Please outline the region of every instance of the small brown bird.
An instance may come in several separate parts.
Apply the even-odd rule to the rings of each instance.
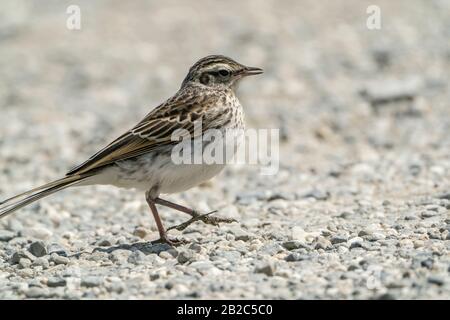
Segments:
[[[190,220],[176,227],[181,230],[194,221],[200,220],[206,223],[216,225],[220,222],[230,222],[234,220],[216,217],[211,217],[209,213],[202,215],[192,209],[161,199],[159,194],[169,194],[184,191],[212,178],[224,168],[225,164],[177,164],[172,161],[171,154],[174,147],[179,142],[172,140],[172,134],[178,129],[185,129],[194,138],[194,122],[201,121],[201,135],[210,130],[244,129],[244,115],[242,107],[234,92],[237,82],[246,76],[261,74],[263,69],[245,66],[227,57],[219,55],[212,55],[201,59],[191,67],[178,92],[172,97],[154,109],[132,129],[125,133],[80,165],[69,171],[65,177],[0,202],[0,218],[13,212],[42,198],[69,187],[103,184],[126,188],[133,188],[145,191],[146,199],[154,217],[160,236],[158,241],[174,244],[180,241],[169,239],[159,216],[156,205],[166,206],[193,216]]]

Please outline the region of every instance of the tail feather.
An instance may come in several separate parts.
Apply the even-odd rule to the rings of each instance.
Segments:
[[[17,210],[34,202],[42,198],[50,195],[56,192],[77,184],[84,180],[87,176],[74,175],[76,176],[70,176],[57,180],[36,188],[15,196],[4,201],[0,202],[0,219],[12,213]]]

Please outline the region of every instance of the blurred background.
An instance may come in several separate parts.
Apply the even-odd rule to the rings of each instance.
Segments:
[[[318,2],[314,1],[250,1],[242,2],[197,1],[193,2],[167,1],[163,5],[158,1],[77,1],[81,11],[81,30],[69,30],[66,26],[70,1],[2,1],[0,29],[0,54],[1,162],[8,161],[8,169],[32,177],[15,183],[29,184],[30,180],[54,178],[55,170],[60,173],[81,161],[131,126],[152,108],[175,93],[188,69],[197,59],[209,54],[225,54],[245,64],[263,67],[266,75],[242,82],[240,93],[250,127],[278,128],[282,130],[282,165],[294,167],[299,172],[313,170],[331,170],[361,161],[369,162],[386,179],[387,192],[405,192],[404,187],[412,188],[411,192],[420,193],[448,187],[449,78],[450,48],[449,1],[377,1],[381,15],[381,29],[370,30],[367,26],[369,1]],[[429,180],[431,171],[442,176],[437,187]],[[396,183],[409,178],[412,173],[415,181],[397,189]]]
[[[211,54],[224,54],[244,64],[264,68],[264,75],[243,81],[239,89],[239,97],[245,108],[248,128],[280,128],[280,171],[273,177],[257,175],[258,167],[229,167],[222,175],[194,190],[171,198],[202,209],[221,208],[224,214],[252,222],[265,219],[269,221],[281,238],[291,224],[314,229],[328,224],[335,217],[347,214],[351,218],[346,227],[349,234],[369,221],[394,228],[400,216],[419,216],[426,206],[435,203],[429,199],[450,200],[450,88],[450,0],[425,1],[289,1],[205,1],[42,1],[2,0],[0,6],[0,199],[59,177],[136,123],[151,109],[177,91],[189,67],[201,57]],[[86,237],[98,238],[98,228],[116,224],[132,233],[135,226],[143,226],[155,233],[155,228],[139,193],[104,187],[93,187],[98,193],[89,188],[64,192],[41,205],[25,209],[16,216],[23,228],[39,225],[59,237],[72,227],[90,234]],[[81,8],[81,29],[67,29],[67,7],[74,4]],[[371,14],[366,11],[372,4],[380,9],[380,29],[367,27]],[[170,211],[162,209],[169,222],[180,222],[182,218]],[[434,228],[439,231],[449,217],[444,204],[444,213]],[[406,233],[414,234],[420,226],[412,224]],[[304,206],[303,199],[314,199],[314,203]],[[14,230],[10,222],[2,222],[4,227]],[[32,215],[37,209],[47,214]]]

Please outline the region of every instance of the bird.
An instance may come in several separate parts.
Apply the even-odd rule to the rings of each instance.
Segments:
[[[223,55],[209,55],[197,61],[189,70],[176,94],[149,112],[140,122],[82,163],[69,171],[64,177],[25,192],[0,202],[0,219],[17,210],[54,193],[73,186],[110,185],[121,188],[134,189],[145,192],[145,198],[155,221],[160,238],[154,241],[174,245],[183,244],[183,240],[168,237],[168,231],[174,228],[181,230],[197,220],[208,224],[217,225],[222,222],[228,223],[236,220],[211,216],[215,211],[204,214],[192,209],[161,198],[161,195],[183,192],[212,178],[221,172],[225,167],[225,163],[199,164],[173,163],[171,154],[178,142],[171,137],[178,130],[183,130],[195,138],[197,123],[201,122],[201,130],[197,137],[203,136],[210,130],[245,129],[243,108],[236,95],[237,84],[245,77],[264,73],[261,68],[249,67]],[[168,207],[187,214],[193,217],[186,222],[171,228],[165,229],[157,209],[157,205]]]

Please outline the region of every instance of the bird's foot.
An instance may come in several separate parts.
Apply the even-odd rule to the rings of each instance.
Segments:
[[[154,244],[159,244],[164,243],[174,247],[188,243],[186,240],[182,239],[174,238],[169,238],[166,234],[164,237],[163,235],[160,239],[152,241],[151,243]]]
[[[167,229],[168,231],[174,229],[181,231],[187,228],[188,226],[197,221],[202,221],[206,224],[209,224],[217,226],[221,223],[228,223],[237,222],[236,220],[231,218],[211,217],[210,215],[217,212],[217,210],[215,210],[205,214],[199,214],[198,212],[194,211],[192,215],[192,218],[185,222],[175,226],[170,227]]]

